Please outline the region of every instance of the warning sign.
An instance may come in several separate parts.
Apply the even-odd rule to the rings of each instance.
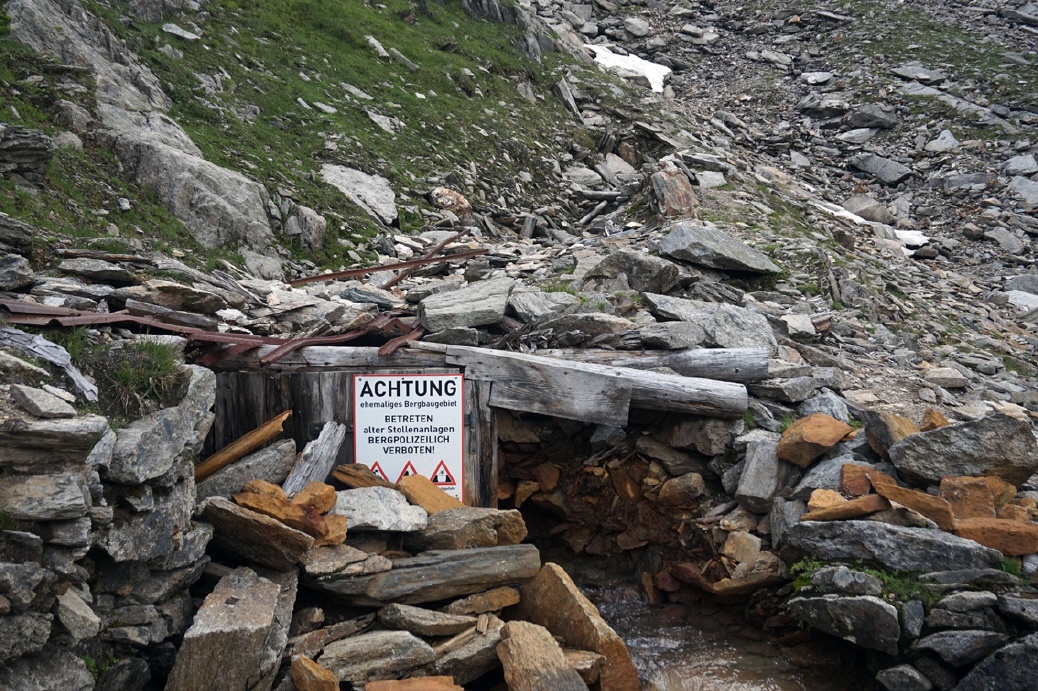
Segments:
[[[408,461],[404,467],[396,481],[399,482],[403,478],[408,476],[417,474],[417,471],[411,461]]]
[[[448,469],[444,461],[440,461],[440,463],[436,466],[430,479],[434,484],[442,487],[445,486],[452,486],[457,484],[453,476]]]
[[[375,374],[371,375],[354,375],[354,422],[355,460],[368,466],[381,477],[398,479],[411,474],[420,474],[429,478],[447,493],[461,500],[463,488],[463,427],[464,411],[462,375]]]
[[[370,466],[371,472],[383,480],[389,481],[387,477],[380,464],[377,462]]]

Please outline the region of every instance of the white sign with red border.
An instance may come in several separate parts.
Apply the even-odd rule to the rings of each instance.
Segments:
[[[423,474],[446,492],[460,500],[463,496],[464,416],[463,375],[459,374],[444,375],[418,374],[356,374],[354,378],[354,423],[355,461],[366,465],[386,480],[394,482],[409,474]]]

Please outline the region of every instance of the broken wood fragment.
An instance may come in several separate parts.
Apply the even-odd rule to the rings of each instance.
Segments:
[[[288,496],[292,497],[311,482],[322,482],[327,479],[336,463],[340,448],[346,438],[346,426],[329,420],[324,426],[318,438],[307,444],[302,453],[299,460],[282,486]]]
[[[261,447],[283,432],[283,423],[292,415],[292,410],[286,410],[210,456],[197,466],[195,470],[195,481],[199,482],[223,468],[248,455]]]

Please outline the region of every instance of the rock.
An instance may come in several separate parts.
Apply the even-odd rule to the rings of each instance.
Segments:
[[[790,467],[779,462],[777,454],[778,439],[752,440],[746,447],[745,464],[735,494],[735,498],[739,505],[756,513],[766,513],[771,507],[773,498],[785,486],[791,471]]]
[[[508,308],[524,323],[532,324],[570,312],[581,305],[580,298],[573,294],[566,292],[544,292],[532,290],[513,290],[508,299]]]
[[[500,322],[504,315],[509,295],[515,283],[511,278],[498,278],[473,283],[461,289],[428,296],[419,303],[418,312],[421,323],[428,331],[435,332],[450,328],[483,326]]]
[[[786,531],[792,526],[798,523],[801,517],[806,511],[806,504],[803,500],[789,501],[777,496],[773,501],[771,510],[768,515],[771,531],[771,542],[776,549],[783,544]]]
[[[324,517],[314,509],[297,505],[281,498],[247,492],[232,495],[232,500],[241,507],[275,519],[287,526],[306,533],[315,538],[314,547],[339,544],[346,539],[347,522],[345,517],[330,513]]]
[[[661,252],[677,259],[701,266],[718,269],[769,274],[778,273],[782,270],[763,254],[751,248],[712,225],[703,225],[688,221],[675,222],[666,228],[667,233],[658,243]],[[650,292],[667,292],[665,291],[646,291]]]
[[[845,463],[840,466],[840,475],[839,484],[837,488],[842,494],[849,496],[862,496],[870,492],[872,488],[871,481],[867,475],[873,470],[874,466],[858,463]]]
[[[339,691],[339,680],[332,671],[319,665],[306,656],[294,656],[291,661],[290,671],[291,677],[297,691]]]
[[[26,253],[31,249],[34,229],[29,225],[4,213],[0,212],[0,249],[9,248],[16,252]]]
[[[80,473],[66,472],[62,473],[42,473],[34,475],[8,475],[0,486],[0,512],[12,519],[23,520],[49,521],[76,518],[86,515],[91,504],[90,495],[86,482]]]
[[[942,72],[938,70],[931,70],[923,67],[921,62],[915,61],[911,61],[891,70],[897,76],[905,80],[916,81],[927,86],[931,86],[940,84],[947,80],[947,76]]]
[[[871,471],[869,475],[870,480],[877,493],[889,500],[918,512],[934,522],[941,530],[952,532],[955,528],[956,521],[949,504],[946,500],[926,493],[901,487],[890,477],[879,471]]]
[[[535,547],[523,544],[464,550],[441,550],[423,553],[415,557],[394,560],[390,571],[371,575],[341,577],[336,574],[306,581],[312,588],[338,595],[344,600],[363,605],[378,606],[391,602],[418,604],[441,601],[484,591],[502,585],[523,583],[533,578],[540,568],[539,553]]]
[[[695,500],[702,496],[705,489],[705,483],[703,477],[698,473],[691,472],[665,481],[659,491],[658,500],[661,505],[672,507],[690,507],[695,505]]]
[[[989,691],[995,689],[999,691],[1027,691],[1034,686],[1034,662],[1038,653],[1038,632],[996,651],[981,661],[963,677],[956,688],[957,691]]]
[[[644,298],[655,315],[664,320],[668,319],[696,323],[706,332],[708,345],[730,348],[751,347],[776,348],[775,337],[765,316],[755,311],[730,305],[689,300],[650,293],[643,293]]]
[[[520,603],[520,592],[514,588],[505,586],[492,589],[482,593],[478,593],[456,600],[444,608],[444,611],[450,614],[465,615],[476,615],[491,612],[499,612],[505,608]]]
[[[116,285],[128,285],[136,282],[135,275],[122,266],[111,262],[96,259],[82,258],[72,258],[62,260],[58,267],[61,272],[81,277],[95,283],[104,283]]]
[[[510,691],[586,691],[588,687],[566,659],[559,645],[548,630],[541,626],[523,621],[511,621],[502,628],[502,640],[497,651],[503,667],[505,679]]]
[[[189,364],[190,378],[186,394],[178,405],[160,410],[132,423],[119,431],[111,463],[103,472],[109,481],[125,484],[139,484],[168,472],[177,458],[193,456],[203,444],[214,416],[210,411],[215,402],[216,376],[211,370]]]
[[[317,661],[321,666],[331,670],[339,680],[359,684],[374,680],[395,678],[410,670],[431,662],[436,658],[436,654],[428,644],[406,631],[376,631],[332,642],[326,646]]]
[[[884,110],[882,106],[875,104],[867,104],[857,109],[847,118],[846,127],[853,128],[892,129],[898,122],[896,117]]]
[[[305,533],[288,527],[274,519],[238,506],[221,497],[211,497],[200,504],[198,511],[202,519],[212,524],[216,531],[214,539],[216,544],[243,557],[274,569],[285,570],[293,568],[314,544],[314,539]]]
[[[280,659],[280,649],[275,660],[264,660],[264,648],[276,625],[275,615],[281,589],[277,584],[258,576],[251,569],[239,568],[221,579],[216,588],[204,601],[185,635],[166,687],[169,691],[195,689],[202,685],[212,689],[234,689],[254,685],[262,678],[268,678],[262,688],[270,689],[273,679],[273,674]]]
[[[791,497],[805,500],[809,498],[814,490],[820,489],[831,490],[837,490],[852,497],[866,495],[871,488],[866,477],[865,482],[865,490],[861,492],[844,492],[840,485],[844,467],[848,465],[853,465],[854,455],[850,454],[845,454],[832,458],[823,459],[811,468],[794,488]],[[871,469],[871,466],[865,465],[864,468]]]
[[[918,640],[913,646],[914,649],[933,652],[940,656],[945,662],[954,667],[960,667],[980,660],[1007,642],[1009,637],[1005,634],[983,630],[959,630],[934,633]]]
[[[744,531],[729,532],[720,553],[739,563],[754,563],[761,551],[761,538]]]
[[[880,671],[876,676],[876,680],[888,691],[931,691],[933,685],[927,677],[909,664],[903,664]]]
[[[843,203],[843,207],[848,211],[869,221],[887,224],[894,224],[895,218],[886,206],[875,199],[864,194],[854,194]]]
[[[43,649],[51,633],[51,623],[54,616],[48,613],[31,612],[25,614],[0,616],[0,665],[4,665],[10,661],[25,655],[35,653]],[[4,673],[0,666],[0,676]]]
[[[797,420],[783,433],[778,445],[777,452],[779,458],[801,467],[806,467],[842,440],[848,434],[853,431],[852,427],[827,415],[816,413]]]
[[[8,254],[0,257],[0,291],[16,291],[32,284],[35,279],[35,275],[28,260],[17,254]]]
[[[614,315],[594,312],[592,313],[579,313],[564,315],[541,323],[540,327],[544,329],[550,329],[557,333],[578,332],[582,338],[592,338],[605,335],[625,333],[632,330],[633,325],[630,320]]]
[[[858,571],[853,571],[844,565],[821,567],[811,575],[811,584],[823,593],[836,593],[859,596],[860,595],[879,596],[883,590],[883,582],[877,577]]]
[[[841,521],[857,519],[890,508],[890,503],[880,495],[871,494],[849,500],[845,500],[826,506],[818,508],[812,508],[809,502],[809,511],[801,516],[801,521]],[[815,490],[815,493],[829,491],[827,490]]]
[[[388,628],[408,631],[416,635],[429,637],[448,636],[459,633],[475,625],[477,621],[475,617],[443,613],[408,605],[393,603],[379,610],[378,615],[379,620]]]
[[[889,459],[889,448],[899,441],[912,434],[919,433],[919,428],[915,423],[902,416],[887,412],[866,410],[863,415],[866,426],[866,432],[868,441],[873,450],[885,459]]]
[[[920,426],[920,431],[929,431],[948,426],[950,423],[944,415],[932,407],[928,407],[924,413]]]
[[[826,633],[852,642],[857,646],[894,655],[898,654],[898,642],[901,632],[896,607],[873,596],[842,597],[829,595],[828,596],[807,598],[799,597],[790,600],[787,606],[791,614]]]
[[[313,548],[305,554],[301,563],[306,574],[310,576],[320,576],[338,573],[349,565],[368,560],[371,555],[366,552],[344,544],[336,544]]]
[[[487,615],[485,619],[486,625],[483,634],[479,626],[473,626],[437,647],[438,658],[432,663],[422,668],[421,672],[436,675],[448,675],[461,684],[468,684],[498,667],[500,663],[497,654],[497,647],[501,641],[501,631],[504,624],[497,616]]]
[[[1038,295],[1038,274],[1030,273],[1028,274],[1021,274],[1010,278],[1005,282],[1004,289],[1007,291],[1020,291],[1030,293],[1034,295]]]
[[[1010,181],[1007,188],[1021,198],[1026,208],[1032,209],[1038,206],[1038,181],[1034,181],[1024,176],[1015,176]]]
[[[884,184],[894,186],[911,176],[911,170],[896,161],[878,156],[871,153],[862,153],[848,159],[848,165],[856,169],[871,175]]]
[[[95,687],[95,679],[81,658],[70,652],[57,652],[43,656],[20,658],[4,666],[0,666],[0,688],[21,691],[93,691]]]
[[[867,521],[803,521],[787,529],[783,540],[798,553],[813,555],[823,560],[859,559],[880,564],[889,569],[903,571],[932,571],[938,569],[970,569],[994,567],[1003,557],[997,551],[940,531],[903,527]]]
[[[948,389],[955,388],[964,388],[969,384],[969,380],[957,370],[953,368],[946,367],[944,368],[936,368],[929,371],[924,375],[924,379],[927,383]]]
[[[960,148],[960,143],[950,130],[945,129],[935,138],[926,143],[924,147],[925,150],[932,153],[946,153],[956,151]]]
[[[527,534],[525,523],[518,510],[500,511],[495,509],[471,507],[460,507],[439,512],[430,516],[426,527],[420,532],[408,534],[404,540],[408,548],[417,551],[444,549],[462,549],[520,544]]]
[[[78,414],[73,407],[63,400],[41,389],[17,384],[11,384],[10,391],[15,402],[24,410],[32,415],[42,418],[69,418],[74,417]]]
[[[1013,233],[1006,229],[1002,228],[997,228],[984,232],[983,237],[995,241],[999,246],[1002,251],[1012,255],[1019,255],[1023,253],[1027,247],[1027,244]]]
[[[641,327],[638,332],[643,344],[651,348],[678,350],[695,347],[703,343],[707,338],[706,332],[697,324],[689,322],[664,322]]]
[[[939,495],[949,503],[956,518],[996,518],[996,504],[1004,504],[1016,495],[1016,487],[994,476],[982,477],[958,477],[946,476],[941,479]]]
[[[386,178],[376,175],[370,175],[354,169],[339,165],[322,164],[320,172],[321,179],[337,189],[376,220],[387,226],[396,225],[398,214],[395,204],[395,194]]]
[[[666,293],[678,284],[679,270],[674,263],[646,253],[629,249],[622,249],[612,252],[596,265],[586,274],[585,279],[602,278],[615,278],[621,275],[626,276],[627,282],[631,289],[639,292]]]
[[[648,21],[639,17],[626,17],[623,21],[624,28],[632,35],[635,37],[643,37],[649,34],[651,27]]]
[[[518,617],[545,627],[567,647],[593,651],[607,657],[600,681],[602,691],[639,691],[641,687],[636,670],[624,643],[601,617],[597,610],[579,590],[565,571],[557,565],[548,563],[540,570],[535,579],[523,588]]]
[[[605,661],[604,657],[595,653],[570,649],[563,649],[563,653],[567,661],[578,673],[583,681],[590,686],[598,681]]]
[[[91,638],[97,635],[101,626],[101,620],[84,599],[71,588],[64,593],[57,596],[57,608],[56,612],[58,619],[76,641]]]
[[[748,385],[749,391],[755,395],[765,398],[793,404],[804,401],[816,394],[820,383],[813,377],[809,376],[771,379],[758,383]]]
[[[972,540],[986,546],[999,550],[1004,554],[1017,556],[1038,553],[1038,524],[997,518],[966,518],[956,520],[954,532],[957,536]]]
[[[227,497],[241,491],[246,482],[255,479],[261,479],[279,486],[284,481],[295,462],[296,456],[296,449],[294,440],[283,440],[274,443],[218,471],[204,480],[196,484],[197,501],[200,503],[211,496]]]
[[[365,691],[464,691],[463,687],[456,685],[453,676],[429,676],[397,680],[373,681],[364,686]]]
[[[410,505],[404,495],[393,489],[382,487],[368,487],[338,491],[336,503],[331,512],[346,517],[350,530],[362,531],[367,530],[394,531],[416,531],[424,529],[428,522],[428,514],[420,507]]]
[[[327,229],[327,220],[316,211],[306,206],[298,205],[292,208],[292,215],[285,220],[284,227],[284,233],[289,236],[298,236],[304,248],[314,252],[318,251],[322,248]]]
[[[1038,173],[1038,161],[1033,154],[1025,154],[1011,158],[1002,165],[1002,172],[1008,176],[1029,176]]]
[[[917,483],[937,483],[945,475],[994,475],[1014,484],[1021,484],[1038,469],[1038,445],[1028,423],[1000,413],[976,420],[906,437],[890,448],[891,459],[904,480]]]
[[[411,504],[421,507],[431,516],[441,511],[462,507],[461,501],[449,495],[422,475],[415,474],[401,478],[397,485],[398,490],[406,497]]]
[[[998,612],[1007,618],[1020,623],[1032,629],[1038,628],[1038,599],[1025,598],[1008,595],[998,596],[997,604]]]
[[[697,205],[697,201],[690,180],[678,166],[670,161],[664,161],[657,164],[656,169],[650,176],[650,181],[656,206],[660,215],[669,218],[689,217]]]

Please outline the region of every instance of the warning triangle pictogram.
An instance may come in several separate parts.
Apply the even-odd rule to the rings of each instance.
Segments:
[[[457,484],[453,476],[448,469],[444,461],[440,461],[436,467],[432,475],[431,480],[435,485],[442,486],[452,486]]]
[[[370,471],[377,476],[383,480],[388,482],[388,478],[378,462],[376,462],[370,466]]]
[[[417,474],[417,471],[413,465],[412,461],[408,461],[397,480],[398,483],[402,478],[408,476]]]

